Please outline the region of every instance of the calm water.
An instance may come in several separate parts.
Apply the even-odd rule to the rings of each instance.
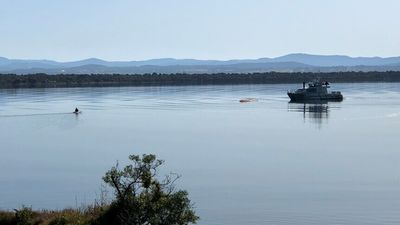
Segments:
[[[188,190],[198,213],[201,217],[200,225],[309,224],[400,224],[400,84],[336,84],[334,89],[341,90],[346,97],[342,103],[317,104],[289,104],[285,90],[295,88],[299,85],[269,85],[92,88],[0,90],[0,209],[11,209],[26,204],[38,208],[60,208],[92,201],[99,194],[102,174],[119,160],[123,163],[129,154],[154,153],[166,160],[165,171],[174,171],[183,175],[178,185]],[[242,104],[237,101],[242,98],[257,98],[257,102]],[[77,106],[84,112],[77,116],[70,113]]]

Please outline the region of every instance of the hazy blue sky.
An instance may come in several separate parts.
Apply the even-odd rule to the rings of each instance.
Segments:
[[[0,56],[11,58],[52,59],[64,61],[95,57],[111,60],[134,60],[167,57],[183,58],[218,59],[273,57],[296,52],[320,54],[344,54],[354,56],[391,56],[400,55],[400,1],[396,0],[180,0],[20,0],[0,0]]]

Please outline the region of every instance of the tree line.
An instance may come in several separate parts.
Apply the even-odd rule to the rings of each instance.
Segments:
[[[386,72],[338,72],[324,73],[302,72],[274,72],[252,73],[226,73],[204,74],[185,74],[181,73],[171,74],[160,74],[156,73],[148,74],[62,74],[55,75],[43,74],[29,74],[25,75],[7,74],[0,74],[0,88],[37,88],[60,87],[79,87],[102,86],[151,86],[174,85],[223,85],[246,84],[263,84],[286,83],[300,83],[306,81],[310,81],[317,78],[331,82],[400,82],[400,71],[388,71]]]

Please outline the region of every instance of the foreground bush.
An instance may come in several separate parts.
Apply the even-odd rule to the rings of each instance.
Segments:
[[[185,225],[196,222],[199,218],[195,213],[186,191],[175,189],[174,183],[180,176],[173,174],[167,176],[162,180],[158,180],[157,173],[159,167],[163,164],[163,160],[159,160],[153,155],[142,155],[144,156],[131,155],[129,158],[131,163],[123,168],[119,168],[118,164],[110,169],[103,178],[104,182],[114,189],[115,193],[114,200],[109,204],[98,203],[78,209],[66,209],[58,211],[47,211],[49,210],[35,211],[28,207],[24,206],[14,212],[0,212],[0,225]]]
[[[156,225],[185,225],[191,223],[195,223],[198,219],[188,198],[188,192],[180,190],[175,190],[174,183],[180,176],[172,174],[167,176],[161,181],[157,179],[158,168],[163,164],[163,160],[157,160],[155,155],[143,155],[142,157],[132,154],[129,158],[132,164],[128,165],[119,170],[118,164],[105,174],[103,180],[114,189],[116,197],[115,201],[111,205],[109,210],[100,219],[98,224],[135,225],[143,225],[147,224]]]

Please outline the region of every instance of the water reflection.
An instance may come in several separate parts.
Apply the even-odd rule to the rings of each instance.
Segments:
[[[330,109],[327,101],[320,101],[294,102],[290,101],[288,105],[288,111],[293,112],[298,112],[302,113],[304,122],[309,122],[321,125],[323,122],[327,122],[328,121]]]

